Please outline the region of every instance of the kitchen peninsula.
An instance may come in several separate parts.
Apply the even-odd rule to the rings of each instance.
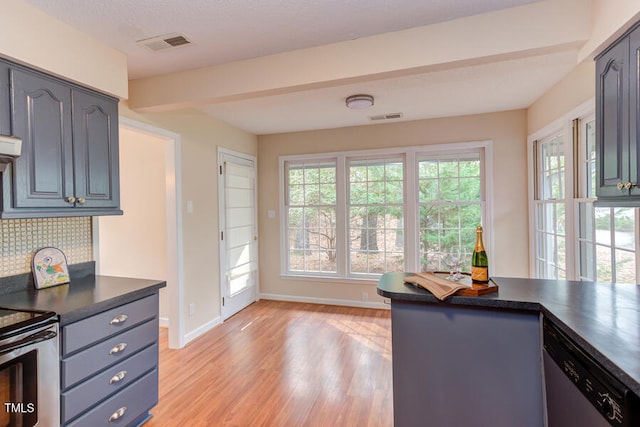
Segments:
[[[394,392],[394,416],[396,425],[418,425],[426,420],[435,425],[543,426],[544,418],[541,318],[546,318],[579,344],[582,349],[636,394],[640,393],[640,287],[632,285],[512,278],[493,278],[499,286],[499,293],[475,297],[452,296],[443,303],[426,290],[404,282],[405,273],[387,273],[379,280],[377,293],[391,300]]]

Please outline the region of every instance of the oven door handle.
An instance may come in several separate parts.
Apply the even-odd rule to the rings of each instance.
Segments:
[[[54,331],[44,330],[28,336],[24,338],[14,342],[0,346],[0,355],[14,351],[24,347],[55,338],[58,334]]]

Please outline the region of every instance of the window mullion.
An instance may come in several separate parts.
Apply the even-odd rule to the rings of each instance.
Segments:
[[[407,152],[405,158],[405,174],[404,178],[405,194],[404,206],[405,224],[404,234],[405,244],[405,265],[407,271],[420,271],[419,254],[419,243],[418,238],[420,233],[419,228],[419,209],[417,183],[418,182],[417,163],[415,152]]]
[[[348,273],[347,269],[349,256],[348,227],[348,205],[347,201],[348,193],[348,176],[346,172],[347,165],[345,156],[338,156],[336,160],[336,267],[338,277],[347,277]]]
[[[638,284],[640,280],[637,279],[640,278],[640,262],[639,258],[640,254],[640,238],[639,240],[637,231],[636,230],[635,240],[635,246],[634,244],[635,251],[634,255],[635,257],[635,278],[636,278],[635,282]],[[635,226],[634,229],[637,230],[638,229],[637,224],[640,224],[640,209],[636,208],[634,211]]]

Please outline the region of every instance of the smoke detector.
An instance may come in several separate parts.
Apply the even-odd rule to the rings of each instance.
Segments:
[[[173,48],[185,46],[192,44],[192,43],[184,34],[176,33],[171,34],[163,35],[137,41],[136,43],[145,47],[153,51],[158,51]]]

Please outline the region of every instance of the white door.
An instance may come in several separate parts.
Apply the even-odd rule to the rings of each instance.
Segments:
[[[221,314],[224,321],[248,305],[257,300],[258,290],[257,230],[256,163],[254,158],[219,148],[219,163],[220,183],[219,187],[220,219],[221,289],[222,303]]]

